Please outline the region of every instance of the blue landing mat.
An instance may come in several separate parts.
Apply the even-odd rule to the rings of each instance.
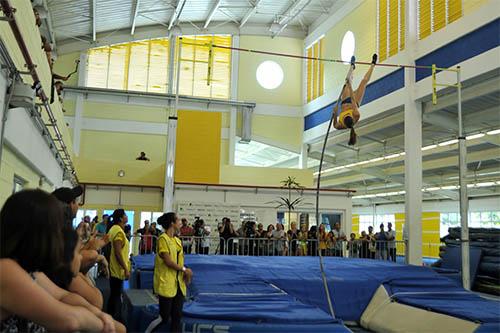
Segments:
[[[330,320],[331,325],[343,326],[340,322],[328,316],[328,307],[319,270],[319,257],[249,257],[188,255],[185,263],[192,268],[195,274],[190,290],[190,301],[185,304],[184,313],[187,319],[199,322],[228,321],[244,323],[277,324],[315,324],[320,325]],[[346,321],[359,321],[362,314],[380,284],[399,302],[433,311],[482,323],[479,331],[487,331],[492,328],[500,328],[500,302],[486,300],[457,286],[454,282],[426,267],[405,265],[386,261],[325,257],[324,263],[329,289],[332,297],[336,318]],[[144,261],[142,268],[152,266],[152,256],[145,258],[135,259],[136,263]]]

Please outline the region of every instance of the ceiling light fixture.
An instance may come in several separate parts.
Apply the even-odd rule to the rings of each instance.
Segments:
[[[439,143],[438,146],[444,146],[451,145],[459,142],[458,141],[457,139],[456,139],[452,139],[454,140],[451,140]]]
[[[500,129],[495,129],[497,130],[493,130],[486,133],[486,134],[491,135],[493,135],[500,134]]]

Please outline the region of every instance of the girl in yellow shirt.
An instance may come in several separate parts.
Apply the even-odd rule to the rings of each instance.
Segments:
[[[128,218],[123,209],[116,209],[113,213],[108,222],[108,234],[111,245],[111,250],[109,266],[110,268],[110,292],[107,309],[107,312],[112,315],[114,319],[121,321],[121,308],[122,306],[121,297],[123,289],[123,281],[129,279],[130,275],[129,246],[129,242],[124,231],[124,228],[128,221]]]
[[[152,322],[146,332],[152,332],[159,324],[171,321],[170,332],[182,332],[181,323],[183,302],[186,295],[186,284],[190,284],[193,274],[192,270],[184,266],[184,257],[182,241],[174,235],[179,233],[182,225],[180,220],[175,213],[169,212],[158,218],[157,223],[162,226],[165,232],[160,235],[157,242],[157,254],[155,259],[154,280],[154,291],[159,295],[159,302],[160,318]]]

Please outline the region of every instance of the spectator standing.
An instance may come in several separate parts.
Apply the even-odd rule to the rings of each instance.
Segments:
[[[373,228],[374,227],[370,226],[368,228],[368,233],[367,237],[369,241],[369,258],[371,259],[375,259],[376,251],[376,238],[374,234],[373,233]]]
[[[324,224],[320,224],[317,238],[319,242],[319,247],[322,256],[326,256],[327,252],[327,244],[328,236],[325,230],[325,226]]]
[[[219,247],[221,255],[234,255],[234,238],[237,234],[231,221],[228,217],[224,217],[221,224],[218,227],[219,234],[220,240],[220,245]]]
[[[202,254],[209,255],[210,240],[207,236],[211,235],[210,234],[210,227],[206,226],[203,219],[200,219],[196,221],[196,222],[194,230],[194,234],[196,238],[196,253],[198,254]]]
[[[108,214],[104,214],[103,216],[102,214],[102,221],[96,225],[95,231],[100,235],[105,235],[107,227],[109,215]]]
[[[275,225],[271,224],[269,225],[268,226],[266,236],[267,240],[266,247],[267,252],[266,255],[274,255],[274,246],[273,233],[275,230],[274,226]]]
[[[350,239],[347,244],[347,248],[348,252],[350,258],[359,258],[359,250],[360,246],[358,240],[356,240],[356,235],[355,233],[351,233],[350,235]]]
[[[184,254],[191,254],[192,248],[192,240],[193,242],[192,236],[194,235],[194,231],[192,227],[189,224],[187,219],[183,217],[181,221],[182,225],[180,229],[180,234],[182,242]]]
[[[154,289],[159,297],[159,308],[160,316],[149,325],[146,332],[152,332],[161,324],[166,324],[170,322],[169,332],[182,332],[181,321],[183,304],[186,293],[186,284],[190,283],[193,275],[192,271],[184,266],[184,261],[183,246],[181,240],[174,235],[181,230],[181,222],[175,213],[169,212],[159,217],[157,221],[163,228],[164,232],[160,237],[158,241],[158,252],[155,258],[154,281]]]
[[[298,255],[301,256],[307,256],[307,248],[308,240],[307,242],[308,237],[307,226],[305,223],[303,223],[298,234]]]
[[[130,275],[130,263],[129,258],[130,246],[124,230],[128,221],[128,217],[123,209],[116,209],[113,213],[108,224],[108,233],[111,244],[110,265],[110,292],[107,309],[108,313],[113,316],[116,320],[121,321],[121,317],[123,282],[129,279]]]
[[[396,258],[397,254],[395,238],[396,238],[396,231],[392,229],[392,223],[389,222],[388,225],[387,235],[388,245],[388,255],[391,261],[396,262]]]
[[[153,249],[153,239],[150,228],[150,221],[145,219],[144,223],[144,227],[139,229],[136,231],[136,235],[140,235],[141,237],[139,244],[139,252],[141,255],[144,254],[148,254],[152,253]]]
[[[370,256],[369,251],[369,247],[370,241],[368,236],[365,231],[362,231],[360,239],[361,244],[360,247],[360,257],[363,258],[369,258]]]
[[[333,231],[330,231],[327,236],[327,254],[328,256],[332,256],[335,254],[335,250],[336,240]]]
[[[257,256],[264,255],[265,251],[265,243],[264,239],[266,238],[266,232],[263,227],[263,224],[258,222],[256,234],[257,240]]]
[[[283,225],[281,223],[277,223],[276,226],[276,231],[275,229],[272,233],[272,237],[274,242],[274,255],[282,256],[282,255],[286,254],[285,237],[285,233],[283,229]]]
[[[152,252],[155,253],[156,253],[157,241],[158,237],[160,236],[161,232],[158,228],[157,230],[157,224],[156,222],[152,222],[150,227],[150,231],[152,238]]]
[[[387,260],[388,244],[386,231],[385,233],[384,229],[384,225],[380,223],[380,232],[375,235],[376,241],[376,253],[377,259],[386,260]]]
[[[290,245],[290,255],[295,256],[299,255],[298,254],[298,237],[299,231],[297,228],[297,223],[292,221],[290,230],[287,231],[288,241]]]
[[[340,222],[339,224],[338,222],[334,224],[333,234],[335,238],[334,256],[341,257],[343,256],[343,242],[347,240],[345,233],[340,228]]]
[[[309,231],[308,234],[308,255],[311,256],[317,256],[318,254],[317,252],[318,248],[317,231],[317,227],[318,226],[315,225],[311,226]]]

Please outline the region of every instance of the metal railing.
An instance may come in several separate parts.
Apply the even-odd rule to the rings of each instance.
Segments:
[[[320,251],[322,256],[374,259],[404,262],[406,247],[405,241],[383,241],[359,239],[335,241],[336,240],[320,241],[313,239],[291,239],[283,238],[279,239],[269,238],[245,238],[241,237],[223,238],[211,236],[200,237],[194,236],[179,236],[182,243],[184,254],[252,256],[318,256]],[[132,235],[130,242],[132,255],[155,253],[156,249],[157,236],[151,235]],[[422,244],[423,257],[438,258],[440,248],[443,244],[437,243]]]

